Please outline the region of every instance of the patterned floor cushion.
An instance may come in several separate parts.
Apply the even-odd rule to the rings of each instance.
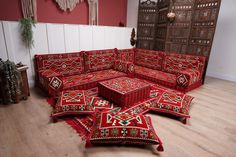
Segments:
[[[124,145],[128,144],[137,145],[159,145],[157,148],[158,151],[163,151],[162,143],[156,133],[152,125],[152,123],[150,117],[141,115],[135,115],[135,116],[124,112],[120,112],[120,109],[114,108],[116,109],[111,110],[107,112],[97,112],[95,115],[94,120],[94,124],[93,129],[87,142],[87,146],[100,145],[107,144]]]
[[[152,81],[158,83],[159,83],[166,86],[173,88],[176,86],[176,75],[174,74],[164,72],[160,71],[147,68],[140,66],[135,66],[135,76]]]
[[[158,88],[152,87],[152,92],[156,91],[156,96],[153,96],[154,100],[153,98],[150,102],[150,110],[160,112],[171,114],[175,116],[184,118],[184,121],[182,122],[186,123],[186,119],[191,117],[190,116],[189,113],[190,105],[194,97],[184,94],[180,92],[175,92],[173,91],[160,88]]]
[[[59,97],[57,102],[55,106],[51,115],[54,121],[55,122],[56,122],[58,117],[70,115],[90,114],[94,113],[94,109],[90,101],[91,101],[90,97],[85,95],[83,90],[70,90],[68,91],[63,91]]]
[[[78,89],[87,89],[96,87],[98,82],[101,81],[118,77],[124,76],[128,75],[126,74],[125,73],[109,69],[110,70],[105,70],[93,72],[88,73],[84,74],[76,75],[65,77],[63,79],[63,90]]]

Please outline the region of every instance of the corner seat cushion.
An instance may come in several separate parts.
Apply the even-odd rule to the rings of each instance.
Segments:
[[[96,87],[98,82],[101,81],[103,81],[109,79],[125,76],[128,76],[125,73],[109,69],[110,70],[105,70],[93,72],[88,73],[84,74],[77,75],[65,77],[63,77],[63,90],[74,89],[87,89],[91,88]]]
[[[176,75],[174,74],[164,72],[160,71],[147,68],[140,66],[135,66],[135,76],[143,78],[160,84],[168,86],[174,88],[176,85]]]

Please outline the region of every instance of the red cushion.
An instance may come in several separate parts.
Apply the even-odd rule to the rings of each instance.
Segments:
[[[167,113],[180,117],[189,118],[189,111],[191,102],[193,99],[193,97],[182,93],[180,92],[175,92],[170,90],[166,90],[161,88],[157,88],[153,86],[151,88],[157,92],[158,93],[156,97],[156,99],[152,99],[150,102],[150,110],[154,111]]]
[[[171,73],[176,74],[184,70],[188,69],[192,69],[199,70],[201,74],[200,76],[204,75],[203,74],[204,68],[204,63],[205,61],[203,57],[203,59],[199,56],[183,55],[184,54],[180,55],[173,54],[170,56],[166,56],[163,65],[163,71]]]
[[[128,62],[132,62],[133,64],[134,60],[134,49],[120,49],[116,51],[116,60],[127,61]]]
[[[35,56],[38,69],[40,72],[40,70],[51,69],[56,72],[62,75],[71,75],[80,74],[84,72],[84,62],[83,53],[81,52],[77,52],[75,53],[54,54],[50,54],[38,55]]]
[[[160,71],[147,68],[140,66],[135,66],[135,74],[138,78],[139,77],[158,83],[171,87],[175,87],[176,85],[176,75],[173,74]]]
[[[94,122],[94,126],[90,137],[88,141],[89,142],[93,145],[108,144],[127,144],[154,145],[159,145],[159,150],[163,150],[162,145],[162,144],[153,127],[152,124],[150,117],[141,115],[134,115],[136,116],[123,112],[119,112],[119,110],[115,109],[110,111],[101,113],[99,112],[95,114]]]
[[[159,70],[163,69],[162,68],[162,66],[164,54],[163,52],[149,50],[139,49],[135,49],[135,64],[149,68]]]
[[[115,50],[113,49],[109,49],[111,50],[100,50],[88,51],[84,52],[85,66],[86,73],[87,72],[89,72],[103,70],[113,68],[114,62]]]
[[[70,91],[63,91],[59,97],[52,114],[52,117],[57,117],[69,115],[88,114],[92,114],[94,111],[94,109],[90,102],[90,100],[88,96],[85,96],[84,91],[80,90],[72,90]]]
[[[88,73],[84,74],[77,75],[65,77],[63,77],[63,89],[87,89],[91,88],[96,87],[98,82],[101,81],[118,77],[125,76],[127,75],[124,73],[113,70],[109,69],[111,70],[105,70],[93,72]]]

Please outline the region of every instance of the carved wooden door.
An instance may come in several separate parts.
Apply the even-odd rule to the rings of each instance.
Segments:
[[[157,1],[155,0],[144,0],[146,1],[140,0],[139,3],[138,23],[137,42],[137,46],[138,48],[149,49],[154,49],[155,41],[155,33],[156,23],[157,5]]]
[[[169,10],[174,12],[176,16],[174,22],[169,22],[167,29],[166,49],[164,49],[168,52],[174,52],[183,53],[187,53],[188,47],[189,38],[191,29],[191,25],[192,17],[194,9],[194,0],[173,0],[170,6],[170,8]]]

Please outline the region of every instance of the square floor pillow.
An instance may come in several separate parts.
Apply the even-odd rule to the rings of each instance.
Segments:
[[[150,103],[150,107],[148,108],[152,111],[156,111],[159,112],[166,113],[179,117],[183,118],[183,123],[186,123],[187,118],[190,118],[189,112],[190,108],[190,105],[194,97],[178,92],[170,91],[156,88],[155,90],[156,94],[151,96],[155,99],[153,99],[149,101]],[[154,93],[153,90],[152,92]]]
[[[69,91],[65,91],[61,92],[61,93],[55,106],[51,115],[52,118],[54,122],[56,122],[58,117],[73,115],[90,114],[94,113],[94,109],[90,101],[91,101],[90,97],[85,95],[83,90],[67,90]]]
[[[136,116],[123,112],[121,112],[119,107],[112,110],[104,112],[97,112],[94,116],[94,125],[91,133],[90,136],[87,141],[86,145],[87,147],[97,145],[153,145],[158,145],[157,150],[159,151],[163,151],[163,147],[161,141],[157,135],[152,125],[152,123],[150,117],[142,115],[134,115]]]

